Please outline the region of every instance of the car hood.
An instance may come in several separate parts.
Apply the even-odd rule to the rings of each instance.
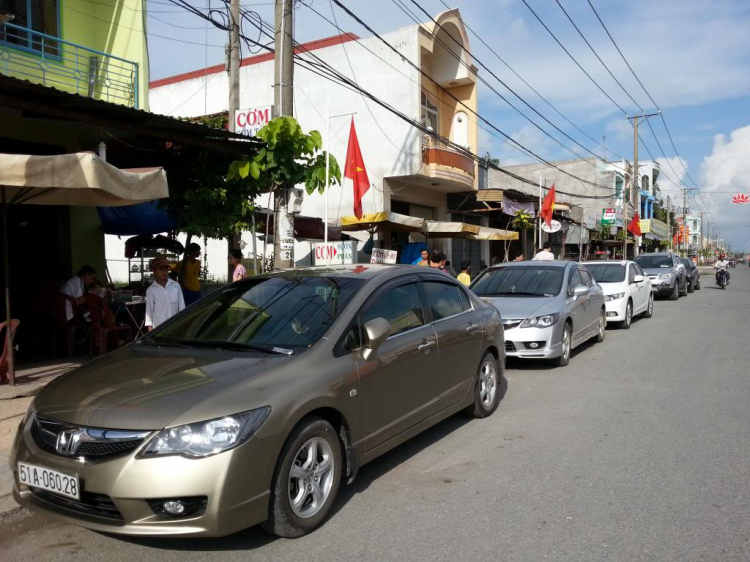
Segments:
[[[675,273],[675,267],[670,267],[668,268],[642,268],[644,272],[648,275],[657,275],[667,273]]]
[[[480,298],[496,307],[500,311],[502,319],[525,319],[529,317],[538,316],[555,313],[560,311],[559,299],[552,297],[497,297],[489,296]]]
[[[609,282],[611,283],[603,282],[598,282],[599,286],[601,287],[604,294],[608,295],[625,291],[626,285],[622,282]]]
[[[235,353],[212,350],[161,348],[133,345],[96,360],[53,381],[35,398],[34,407],[39,415],[76,425],[104,428],[140,430],[158,430],[174,422],[185,423],[210,419],[259,407],[270,385],[263,381],[268,373],[295,360],[290,357],[260,353]]]

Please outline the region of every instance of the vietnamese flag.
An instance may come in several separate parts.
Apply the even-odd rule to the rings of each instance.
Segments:
[[[550,190],[544,199],[540,213],[541,217],[549,227],[551,224],[555,202],[555,188],[554,183]]]
[[[360,149],[353,120],[352,118],[344,172],[344,177],[352,179],[353,183],[354,197],[354,213],[357,218],[361,219],[363,215],[362,202],[363,197],[369,189],[369,181]]]
[[[634,235],[639,237],[643,235],[640,228],[640,217],[636,211],[635,215],[626,229]]]

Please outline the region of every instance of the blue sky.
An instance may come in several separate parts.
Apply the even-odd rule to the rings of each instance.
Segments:
[[[662,110],[685,167],[702,191],[693,201],[692,210],[708,212],[734,250],[750,251],[750,206],[740,207],[731,204],[731,193],[750,193],[750,102],[750,2],[743,0],[591,0],[643,84]],[[597,89],[548,34],[521,0],[445,0],[449,6],[459,8],[466,23],[533,87],[591,137],[631,160],[634,135],[622,112]],[[166,0],[148,0],[151,79],[155,79],[223,62],[226,33],[210,28],[198,17],[184,13]],[[533,9],[584,68],[620,106],[630,113],[639,111],[593,55],[554,0],[526,0]],[[512,137],[549,160],[575,157],[569,152],[541,133],[485,86],[480,84],[479,113]],[[655,109],[616,51],[586,0],[559,0],[579,28],[626,90],[647,111]],[[473,35],[470,39],[473,55],[535,108],[590,150],[600,154],[604,150],[573,128],[524,85]],[[678,184],[693,185],[684,173],[659,118],[651,123],[670,163],[665,162],[649,127],[643,127],[640,158],[648,158],[646,147],[661,161],[663,174],[662,191],[681,200]],[[380,33],[413,24],[392,0],[346,0],[347,6]],[[297,7],[296,40],[307,41],[335,34],[336,30],[304,5],[308,4],[331,19],[331,0],[306,0]],[[481,132],[480,152],[490,152],[508,165],[530,160],[491,134]],[[256,11],[268,24],[273,22],[273,0],[247,0],[242,7]],[[340,26],[365,38],[368,32],[335,7]],[[418,0],[429,13],[436,14],[445,9],[440,0]],[[512,96],[485,71],[479,73],[504,95]],[[528,115],[551,132],[555,132],[535,115],[525,109]],[[194,6],[206,8],[209,0],[190,0]],[[413,11],[421,16],[411,0],[400,0]],[[557,138],[580,153],[580,149],[556,133]],[[211,0],[211,8],[224,6],[217,0]]]

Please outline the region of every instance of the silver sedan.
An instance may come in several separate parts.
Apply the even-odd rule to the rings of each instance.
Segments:
[[[569,364],[571,350],[591,338],[595,338],[600,342],[604,340],[606,323],[606,311],[603,291],[587,270],[577,263],[561,261],[551,262],[530,261],[509,263],[486,269],[470,287],[478,296],[498,309],[503,319],[506,355],[510,357],[552,359],[559,367]]]

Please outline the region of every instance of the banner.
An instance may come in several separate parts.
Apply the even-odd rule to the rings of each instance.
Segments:
[[[515,216],[517,211],[522,211],[528,214],[532,218],[536,217],[534,202],[518,202],[505,197],[502,203],[502,213],[513,216]]]
[[[313,265],[338,265],[353,264],[354,260],[353,241],[335,241],[337,242],[321,243],[315,243],[313,249]]]
[[[390,250],[375,248],[373,248],[370,263],[377,264],[393,264],[397,263],[397,256],[398,252],[394,250]]]

